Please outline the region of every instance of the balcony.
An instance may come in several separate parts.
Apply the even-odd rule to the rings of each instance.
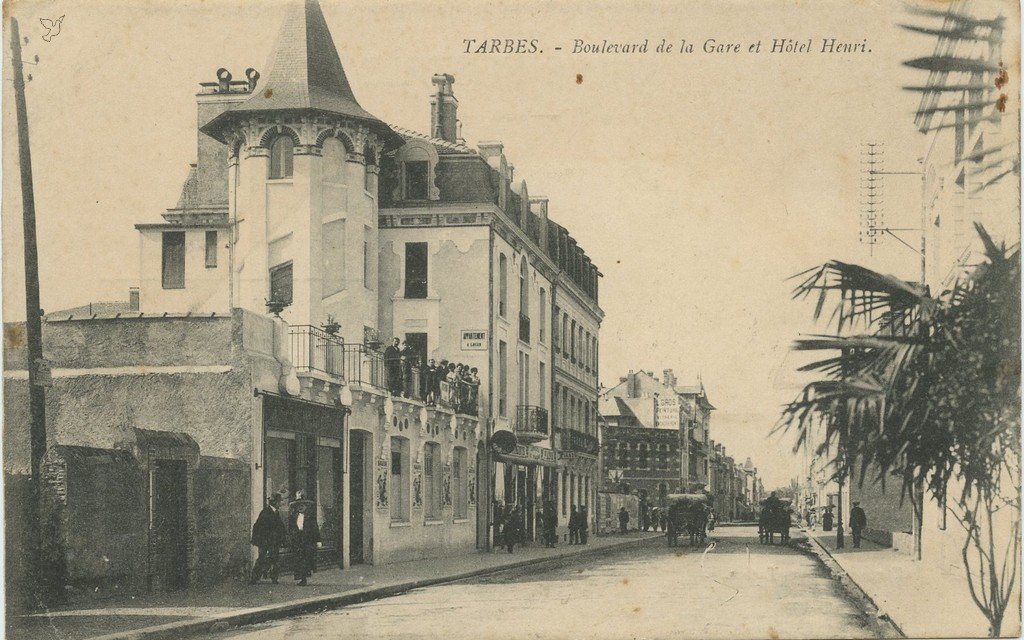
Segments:
[[[530,318],[520,312],[519,317],[519,340],[529,344],[530,341]]]
[[[600,448],[598,438],[592,435],[579,431],[564,428],[560,430],[561,438],[560,446],[561,450],[570,451],[574,451],[591,455],[598,455]]]
[[[516,419],[514,429],[515,434],[520,441],[531,443],[546,439],[549,435],[549,418],[547,409],[529,405],[521,405],[517,407]]]
[[[477,416],[479,404],[479,385],[460,380],[452,381],[442,380],[439,384],[440,396],[436,399],[439,405],[461,414]]]
[[[381,390],[385,390],[385,371],[382,352],[362,344],[344,344],[344,378],[351,385],[357,385]]]
[[[290,326],[289,332],[293,364],[297,372],[317,372],[336,377],[345,377],[345,352],[346,346],[342,338],[328,333],[320,328],[307,325]]]

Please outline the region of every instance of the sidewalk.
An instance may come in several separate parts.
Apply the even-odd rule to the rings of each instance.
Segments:
[[[808,531],[803,529],[804,534],[833,559],[856,585],[871,599],[881,614],[886,614],[907,637],[987,637],[988,622],[971,599],[962,566],[942,566],[935,562],[917,561],[908,555],[863,539],[860,548],[852,548],[852,535],[846,535],[844,549],[836,549],[835,532]]]
[[[628,546],[640,545],[663,535],[633,531],[625,535],[592,536],[587,546],[561,545],[552,550],[537,543],[516,549],[512,555],[505,552],[480,552],[384,565],[359,565],[343,571],[336,568],[319,571],[314,575],[308,587],[298,587],[290,575],[282,577],[278,586],[265,582],[252,586],[237,581],[225,582],[210,588],[105,601],[101,607],[53,609],[45,613],[7,618],[7,638],[49,640],[156,638],[178,638],[188,635],[201,634],[386,597],[417,588],[572,556],[587,556]]]

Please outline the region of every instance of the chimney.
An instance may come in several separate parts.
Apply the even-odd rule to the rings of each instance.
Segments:
[[[129,287],[129,311],[139,311],[140,307],[140,291],[138,287]]]
[[[664,369],[663,372],[664,380],[664,384],[668,386],[675,387],[677,383],[677,379],[672,369]]]
[[[639,397],[639,383],[637,374],[631,369],[628,374],[627,397],[634,398]]]
[[[436,74],[431,78],[436,90],[431,99],[432,136],[453,143],[458,142],[460,135],[457,117],[458,102],[453,93],[452,88],[454,77],[449,74]]]

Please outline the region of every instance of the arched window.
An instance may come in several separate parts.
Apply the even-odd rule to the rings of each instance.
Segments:
[[[270,147],[269,179],[291,178],[293,174],[293,141],[288,135],[280,135],[274,139]]]
[[[525,317],[529,317],[528,286],[528,269],[525,257],[521,260],[520,271],[520,294],[519,298],[520,314]]]
[[[508,277],[508,268],[506,254],[500,254],[499,259],[499,314],[503,317],[507,315]]]

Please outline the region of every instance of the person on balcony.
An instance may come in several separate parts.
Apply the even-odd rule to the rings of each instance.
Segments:
[[[416,352],[407,339],[402,345],[400,352],[401,374],[402,383],[401,388],[403,397],[410,398],[414,396],[412,370],[414,366],[418,366]]]
[[[398,338],[394,338],[393,344],[385,349],[383,356],[385,368],[387,388],[392,395],[400,395],[402,386],[400,341]]]
[[[425,385],[426,391],[425,396],[425,400],[428,405],[435,405],[437,401],[436,376],[438,367],[436,365],[435,360],[430,358],[424,372]]]

